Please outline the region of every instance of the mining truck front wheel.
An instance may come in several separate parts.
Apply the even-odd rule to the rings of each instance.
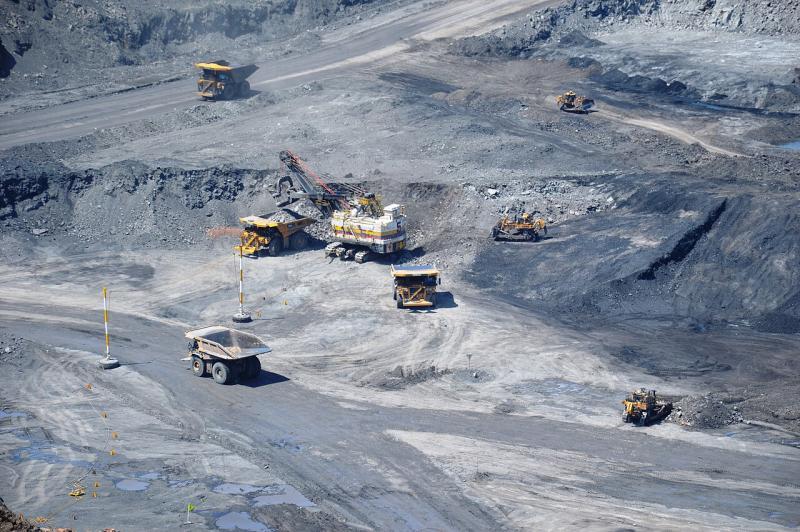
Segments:
[[[273,236],[270,241],[268,245],[268,254],[273,257],[279,256],[283,248],[282,244],[282,240],[280,236]]]
[[[206,374],[206,368],[205,363],[200,357],[196,356],[192,356],[191,363],[191,368],[194,375],[200,377],[204,377]]]

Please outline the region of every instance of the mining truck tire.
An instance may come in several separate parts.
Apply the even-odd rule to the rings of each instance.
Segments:
[[[231,378],[233,377],[231,369],[226,363],[222,362],[216,362],[212,367],[212,374],[214,381],[220,384],[231,384],[233,379]]]
[[[300,231],[291,236],[289,240],[290,246],[292,250],[298,251],[307,248],[309,239],[308,236],[304,231]]]
[[[268,247],[268,254],[273,257],[279,256],[283,248],[282,243],[282,239],[280,235],[273,235],[270,240]]]
[[[206,374],[206,366],[205,361],[198,356],[194,355],[191,360],[191,366],[192,372],[195,376],[200,377],[204,377]]]

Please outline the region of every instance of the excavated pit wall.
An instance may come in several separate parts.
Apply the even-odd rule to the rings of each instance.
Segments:
[[[800,277],[790,265],[800,260],[800,247],[794,237],[800,230],[800,202],[792,192],[763,194],[743,185],[724,193],[688,178],[630,176],[622,175],[590,179],[542,178],[493,183],[424,183],[361,182],[357,184],[382,195],[384,201],[406,204],[411,253],[402,260],[434,263],[499,296],[524,304],[570,314],[644,314],[689,316],[700,322],[738,321],[771,332],[800,333]],[[118,163],[98,170],[72,171],[52,162],[31,166],[27,160],[4,159],[2,167],[5,178],[0,199],[0,212],[3,237],[27,242],[15,250],[38,244],[128,249],[209,245],[208,229],[238,227],[239,216],[268,213],[275,208],[270,188],[281,171],[226,168],[195,170],[147,167],[137,163]],[[548,237],[540,243],[498,243],[488,239],[492,224],[507,210],[532,212],[548,221]]]
[[[587,78],[599,86],[611,90],[692,102],[699,101],[722,106],[796,113],[800,110],[800,67],[795,58],[800,39],[800,4],[794,1],[774,2],[759,0],[744,3],[731,0],[693,0],[689,1],[629,0],[622,2],[595,0],[576,0],[570,3],[531,13],[494,32],[459,40],[451,49],[456,53],[472,57],[494,57],[524,59],[535,56],[566,61],[569,66],[584,70]]]
[[[193,55],[208,50],[224,55],[213,59],[248,60],[248,50],[260,44],[286,39],[336,20],[359,14],[383,4],[387,0],[264,0],[223,2],[176,0],[154,4],[125,0],[66,2],[54,2],[46,0],[9,0],[3,4],[4,20],[0,24],[0,78],[6,78],[0,86],[0,97],[9,97],[32,90],[43,90],[94,83],[110,74],[99,70],[108,67],[138,65],[148,67],[151,62],[161,63],[175,56],[186,57],[185,65],[199,59]],[[185,75],[182,70],[172,75]],[[148,69],[137,74],[149,74]]]

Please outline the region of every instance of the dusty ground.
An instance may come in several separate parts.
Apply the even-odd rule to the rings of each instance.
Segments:
[[[186,518],[186,504],[198,506],[190,516],[195,528],[256,530],[283,529],[766,529],[798,526],[800,415],[797,356],[800,330],[800,279],[796,273],[800,155],[789,144],[800,137],[795,76],[798,36],[791,17],[795,5],[753,4],[743,13],[720,1],[707,8],[640,1],[618,6],[601,2],[378,2],[321,12],[299,9],[238,35],[197,36],[215,10],[185,18],[177,2],[174,22],[155,25],[161,41],[115,46],[130,64],[112,61],[92,85],[75,87],[44,72],[32,55],[17,56],[20,70],[2,82],[0,225],[0,362],[9,377],[0,394],[0,494],[12,510],[78,529],[176,529]],[[281,172],[277,153],[288,147],[335,180],[355,182],[407,207],[412,250],[399,259],[443,268],[441,307],[431,312],[399,312],[392,304],[388,263],[353,264],[323,259],[321,248],[246,262],[247,306],[258,318],[248,327],[273,347],[256,382],[226,387],[192,377],[185,362],[185,329],[229,320],[237,305],[232,239],[222,236],[242,216],[274,209],[269,187]],[[198,103],[185,67],[200,49],[260,62],[250,97],[230,102]],[[679,406],[668,422],[642,429],[621,423],[619,402],[630,388],[653,387]],[[486,237],[497,218],[507,208],[526,208],[549,220],[548,238],[534,244],[493,242]],[[95,366],[102,344],[100,287],[112,290],[112,349],[124,365],[102,373]],[[594,97],[597,111],[583,117],[556,112],[553,97],[569,87]],[[143,68],[160,83],[119,92],[129,73]],[[39,71],[46,95],[14,76]],[[227,10],[228,21],[267,4]],[[276,37],[270,29],[289,20],[294,31]],[[76,481],[88,489],[82,499],[67,496]]]

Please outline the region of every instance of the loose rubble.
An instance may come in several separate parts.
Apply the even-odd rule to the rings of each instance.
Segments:
[[[681,425],[698,429],[715,429],[742,422],[743,418],[736,405],[727,403],[723,400],[719,394],[709,394],[707,395],[686,397],[674,403],[672,413],[668,416],[667,420]]]

